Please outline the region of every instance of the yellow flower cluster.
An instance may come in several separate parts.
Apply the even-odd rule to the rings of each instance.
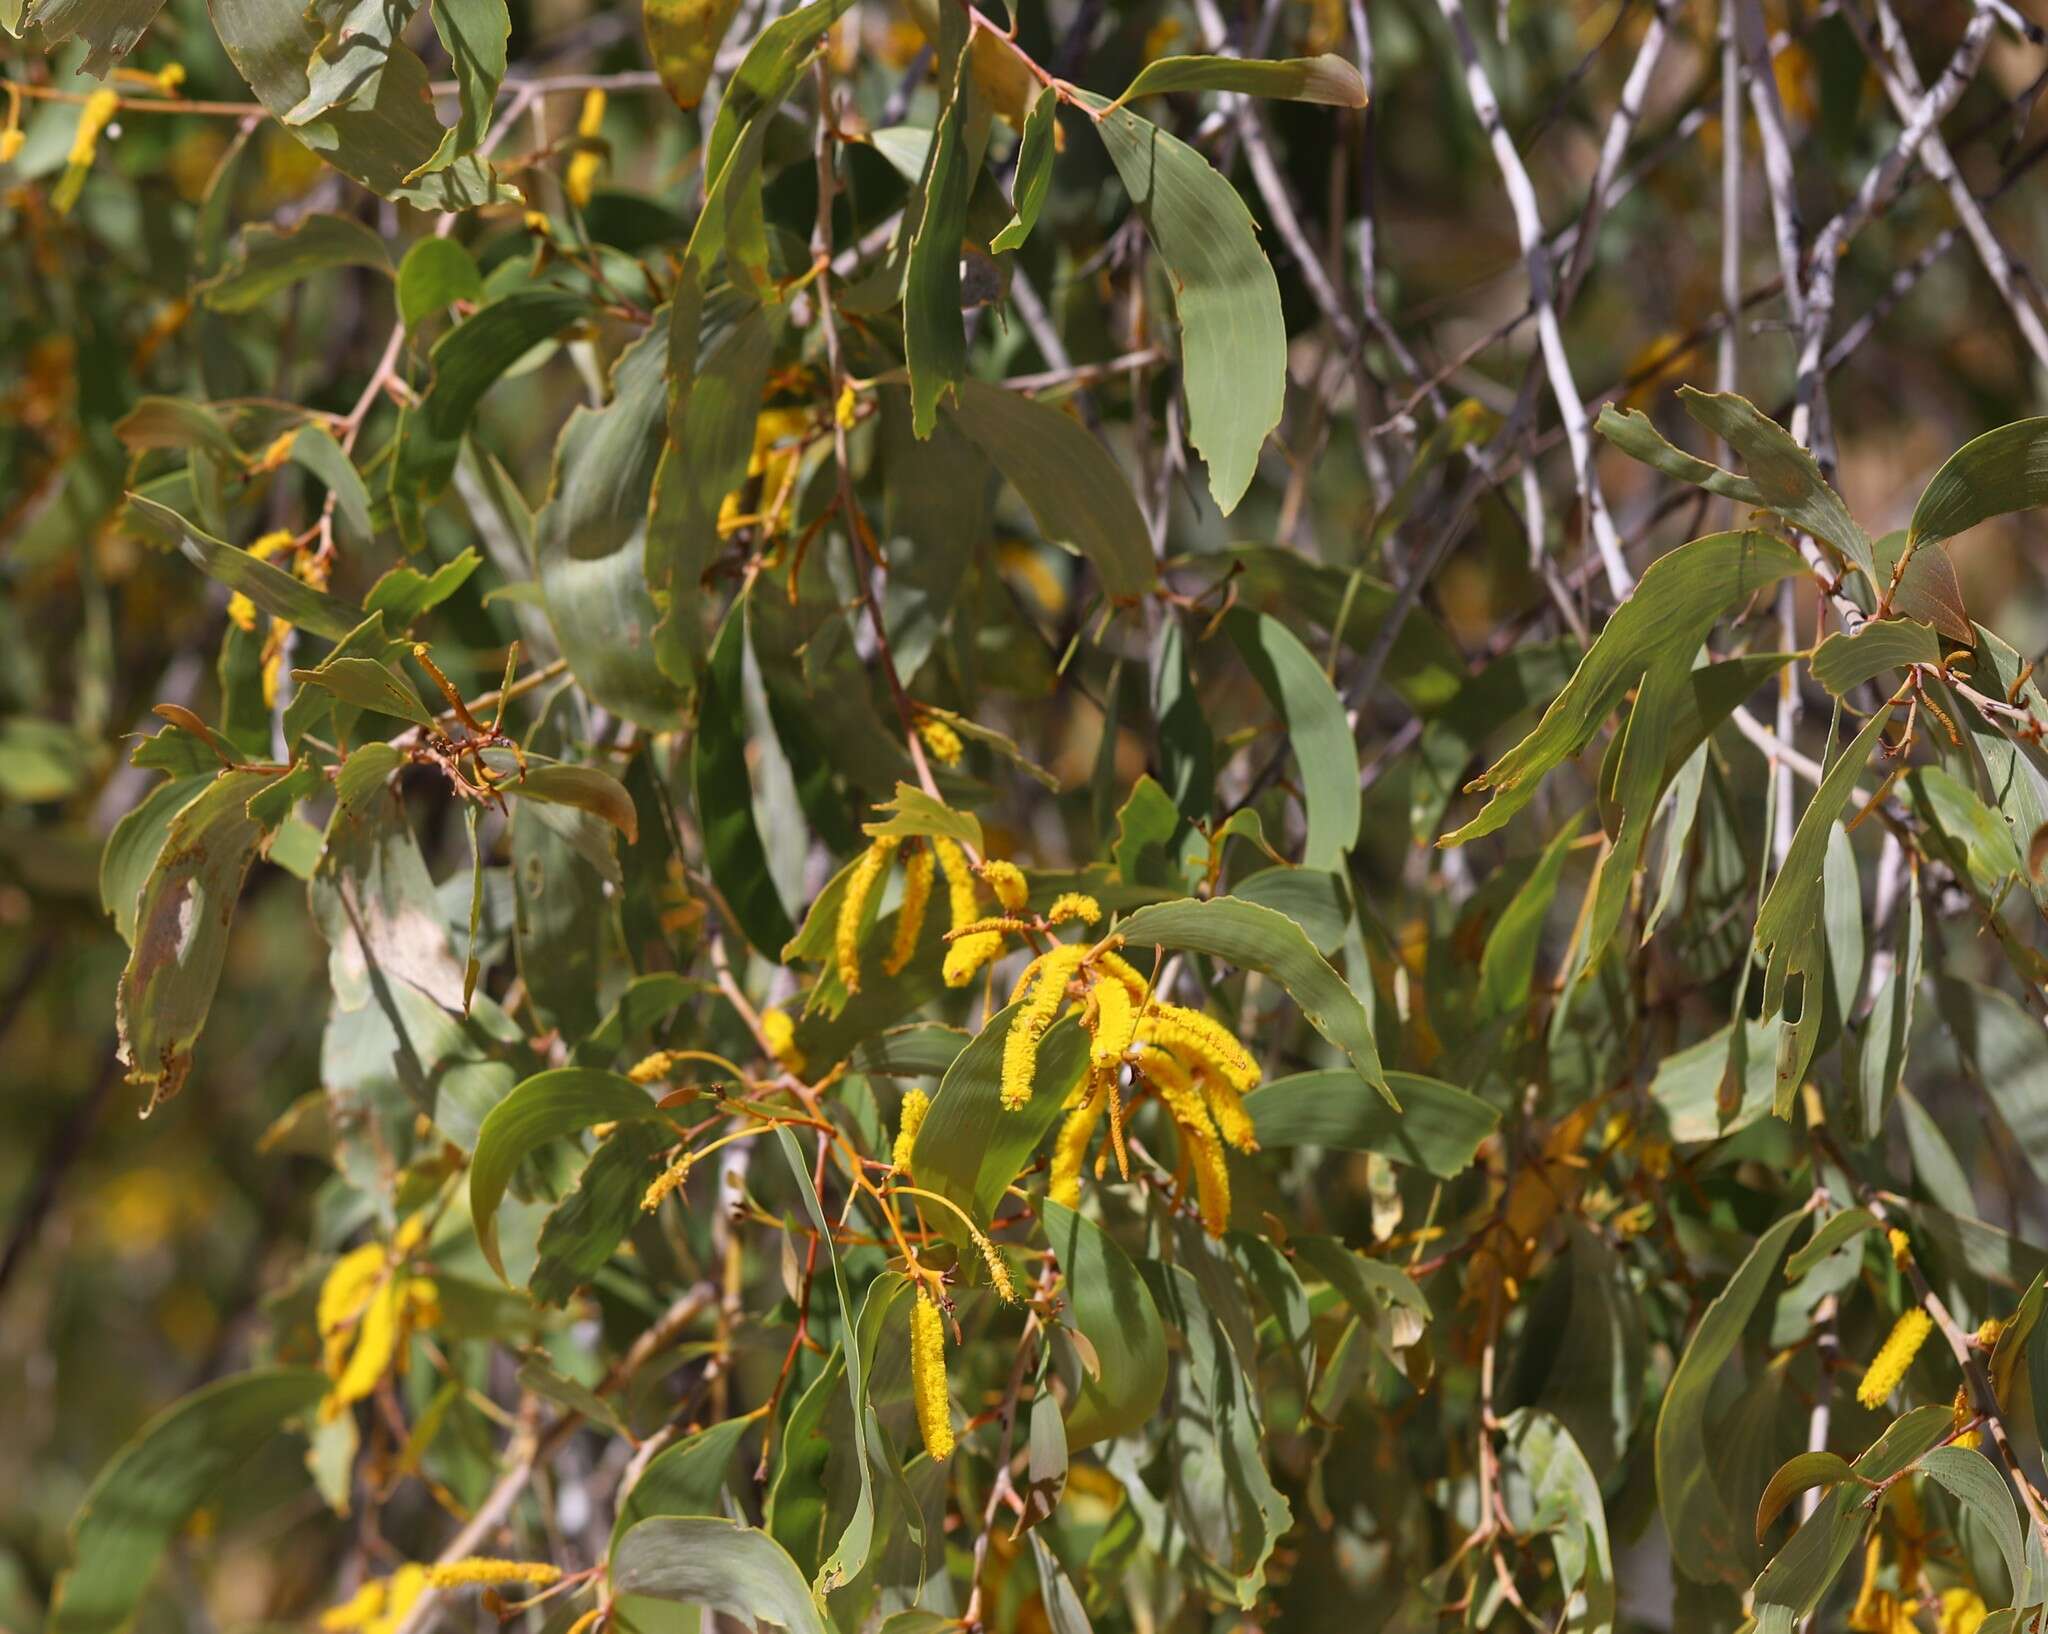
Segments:
[[[929,1096],[923,1089],[913,1088],[905,1094],[901,1108],[898,1131],[892,1149],[892,1161],[895,1169],[907,1172],[910,1168],[917,1136],[931,1104]]]
[[[604,160],[602,154],[592,149],[585,149],[572,156],[565,178],[564,192],[579,209],[589,205],[595,184],[603,170]],[[595,140],[601,132],[607,100],[604,90],[592,89],[586,92],[578,118],[577,133],[579,137]]]
[[[910,1354],[913,1393],[919,1427],[926,1450],[934,1461],[944,1461],[953,1452],[954,1442],[944,1363],[944,1325],[938,1306],[927,1291],[920,1287],[912,1312]]]
[[[1093,896],[1079,892],[1065,892],[1056,898],[1048,912],[1048,922],[1055,925],[1071,922],[1077,922],[1087,926],[1094,926],[1103,917],[1099,901]]]
[[[971,1234],[984,1259],[993,1290],[1000,1301],[1006,1304],[1015,1303],[1016,1296],[1008,1265],[991,1239],[978,1230],[973,1230]]]
[[[368,1396],[393,1366],[403,1367],[405,1342],[413,1332],[431,1329],[440,1319],[436,1286],[430,1279],[407,1275],[404,1264],[425,1233],[425,1216],[416,1216],[401,1227],[389,1249],[373,1241],[342,1255],[324,1279],[316,1306],[316,1325],[322,1341],[323,1365],[333,1383],[320,1408],[323,1421],[337,1417],[351,1404]]]
[[[1916,1306],[1901,1315],[1870,1365],[1858,1388],[1857,1399],[1866,1408],[1880,1408],[1898,1386],[1932,1329],[1932,1321],[1925,1311]]]
[[[318,1626],[329,1634],[345,1634],[349,1631],[359,1631],[363,1634],[390,1634],[399,1627],[427,1587],[427,1568],[408,1562],[387,1578],[368,1579],[349,1600],[322,1613]]]
[[[807,1062],[803,1052],[795,1046],[795,1020],[781,1008],[768,1008],[761,1012],[760,1021],[763,1040],[774,1059],[787,1071],[800,1077],[806,1069]]]
[[[695,1160],[694,1153],[687,1152],[665,1168],[648,1187],[642,1198],[641,1207],[644,1212],[653,1212],[664,1201],[683,1187]]]
[[[1007,1111],[1020,1110],[1031,1098],[1040,1044],[1065,999],[1067,989],[1088,951],[1079,944],[1061,944],[1033,960],[1021,975],[1010,1000],[1019,1007],[1005,1040],[1000,1083],[1000,1102]]]
[[[627,1075],[630,1081],[638,1085],[646,1086],[665,1079],[672,1069],[674,1062],[673,1054],[666,1050],[658,1050],[644,1057],[629,1068]]]
[[[941,764],[948,767],[956,766],[963,755],[963,744],[957,731],[948,722],[933,715],[923,715],[917,720],[916,729],[926,750]]]
[[[1028,900],[1028,883],[1022,871],[1013,863],[1003,860],[991,859],[981,865],[980,872],[982,879],[989,887],[1006,913],[1017,914],[1023,910]]]

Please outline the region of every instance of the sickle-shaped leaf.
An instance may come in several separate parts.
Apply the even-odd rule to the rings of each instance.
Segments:
[[[1292,1075],[1263,1085],[1244,1098],[1261,1147],[1316,1146],[1378,1153],[1396,1162],[1416,1165],[1441,1178],[1451,1178],[1469,1167],[1480,1143],[1497,1127],[1500,1113],[1482,1100],[1445,1082],[1410,1073],[1390,1071],[1385,1075],[1400,1104],[1397,1110],[1349,1071],[1316,1071]]]
[[[167,545],[172,545],[209,576],[248,597],[258,608],[299,628],[332,641],[341,641],[362,622],[360,614],[336,597],[305,584],[290,573],[204,532],[171,508],[132,491],[126,496],[130,514],[145,530]]]
[[[744,597],[728,614],[702,680],[698,729],[691,755],[692,786],[709,870],[749,941],[772,960],[795,933],[772,876],[754,814],[752,786],[747,767],[742,681],[746,621]]]

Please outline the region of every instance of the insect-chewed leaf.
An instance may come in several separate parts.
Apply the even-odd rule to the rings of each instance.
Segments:
[[[1504,1423],[1506,1455],[1523,1479],[1532,1509],[1514,1517],[1519,1529],[1547,1531],[1567,1602],[1563,1626],[1569,1634],[1609,1634],[1614,1626],[1617,1591],[1602,1489],[1588,1458],[1564,1424],[1550,1413],[1524,1408],[1509,1416]]]
[[[199,1507],[291,1420],[311,1410],[328,1388],[328,1377],[316,1369],[264,1369],[225,1378],[192,1394],[152,1419],[103,1469],[87,1493],[71,1531],[71,1564],[58,1580],[47,1625],[53,1634],[117,1634],[131,1622],[162,1554]]]
[[[293,669],[292,678],[299,684],[319,687],[334,694],[338,699],[364,709],[404,719],[432,730],[435,721],[410,682],[387,666],[367,658],[341,655],[333,657],[316,669]]]
[[[1036,97],[1025,120],[1013,176],[1012,192],[1013,214],[1011,219],[990,242],[991,253],[1001,253],[1021,248],[1035,227],[1049,187],[1056,144],[1058,96],[1048,88]]]
[[[209,11],[222,44],[234,66],[272,116],[319,157],[380,195],[428,209],[452,211],[517,200],[518,195],[497,180],[489,165],[472,154],[422,175],[439,153],[445,133],[434,112],[428,70],[416,52],[395,37],[381,53],[375,82],[344,102],[308,107],[309,63],[318,65],[324,30],[305,8],[262,0],[209,0]]]
[[[151,1105],[177,1092],[184,1082],[224,964],[237,898],[265,831],[265,823],[249,814],[249,800],[274,782],[282,771],[242,769],[223,772],[169,820],[158,856],[135,899],[131,953],[117,989],[117,1020],[122,1058],[130,1068],[129,1081],[149,1087]]]
[[[1852,634],[1837,631],[1820,643],[1811,657],[1812,677],[1837,697],[1887,671],[1916,664],[1939,665],[1942,657],[1935,630],[1929,625],[1910,619],[1869,620]]]

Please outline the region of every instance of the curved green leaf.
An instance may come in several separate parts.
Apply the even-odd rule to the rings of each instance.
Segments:
[[[1389,1070],[1385,1077],[1399,1103],[1398,1110],[1347,1070],[1298,1073],[1260,1086],[1244,1099],[1262,1147],[1325,1146],[1344,1150],[1376,1152],[1397,1162],[1412,1164],[1444,1179],[1468,1169],[1480,1143],[1496,1129],[1500,1115],[1494,1108],[1460,1088],[1420,1075]]]
[[[244,593],[258,608],[299,628],[336,642],[343,640],[362,622],[361,615],[336,597],[309,586],[290,573],[204,532],[171,508],[132,491],[126,496],[130,514],[150,535],[175,548],[207,574],[230,589]]]
[[[469,1192],[472,1221],[483,1256],[503,1280],[506,1276],[498,1243],[497,1210],[512,1176],[525,1157],[546,1142],[602,1123],[669,1119],[646,1089],[617,1074],[593,1069],[569,1067],[543,1071],[522,1081],[486,1114],[478,1130],[470,1167]]]
[[[1116,101],[1117,108],[1141,96],[1171,92],[1216,91],[1362,109],[1368,101],[1366,86],[1357,69],[1343,57],[1327,53],[1315,57],[1267,60],[1205,55],[1162,57],[1146,65]]]
[[[725,1519],[706,1516],[657,1516],[635,1524],[615,1545],[609,1567],[614,1596],[636,1595],[707,1608],[749,1625],[772,1624],[795,1634],[827,1634],[825,1624],[794,1561],[767,1533]]]
[[[1025,395],[970,379],[960,380],[950,410],[958,427],[979,446],[1023,500],[1047,539],[1082,554],[1094,567],[1107,594],[1120,600],[1142,595],[1153,583],[1155,572],[1148,529],[1125,476],[1105,448],[1064,411]]]
[[[1095,124],[1168,272],[1180,325],[1189,439],[1209,466],[1211,495],[1227,517],[1250,486],[1266,436],[1281,419],[1286,381],[1286,333],[1277,280],[1259,242],[1252,217],[1237,192],[1199,152],[1129,111],[1084,93],[1083,101],[1103,115]]]
[[[991,253],[1003,253],[1021,248],[1036,225],[1049,187],[1055,153],[1054,137],[1058,115],[1058,96],[1048,88],[1039,94],[1026,117],[1015,163],[1012,186],[1013,216],[990,242]]]
[[[1299,768],[1307,816],[1307,840],[1302,863],[1308,869],[1337,870],[1357,842],[1360,823],[1360,773],[1355,741],[1345,708],[1323,667],[1283,623],[1267,614],[1243,612],[1226,619],[1226,628],[1251,672],[1287,726],[1287,742]]]
[[[796,933],[774,881],[754,814],[752,786],[747,767],[747,730],[742,691],[747,605],[744,597],[729,611],[701,682],[698,727],[691,754],[692,792],[702,828],[706,865],[749,942],[772,960]]]
[[[1805,1215],[1796,1212],[1778,1221],[1760,1238],[1696,1327],[1667,1386],[1655,1431],[1655,1464],[1658,1499],[1675,1564],[1689,1577],[1702,1582],[1740,1583],[1745,1578],[1742,1524],[1729,1511],[1717,1487],[1708,1447],[1707,1412],[1716,1377],[1734,1352],[1752,1313],[1771,1287],[1778,1260]]]
[[[1186,899],[1143,907],[1116,926],[1129,945],[1208,954],[1243,969],[1258,971],[1280,983],[1315,1029],[1342,1052],[1365,1081],[1380,1092],[1398,1112],[1399,1104],[1382,1068],[1368,1015],[1353,991],[1318,952],[1298,924],[1273,910],[1225,896],[1206,900]]]
[[[71,1563],[56,1585],[48,1626],[52,1634],[115,1634],[132,1620],[164,1550],[203,1503],[290,1420],[312,1409],[329,1387],[325,1374],[312,1369],[273,1369],[231,1376],[193,1393],[151,1420],[102,1470],[87,1493],[71,1529]]]
[[[1853,1479],[1851,1465],[1839,1455],[1825,1451],[1806,1451],[1792,1457],[1775,1472],[1759,1500],[1755,1530],[1757,1545],[1763,1546],[1770,1527],[1795,1496],[1818,1487],[1828,1487]]]
[[[1936,633],[1931,625],[1904,618],[1868,620],[1852,634],[1838,631],[1825,639],[1814,651],[1810,666],[1813,678],[1837,697],[1889,670],[1916,664],[1938,665],[1943,659]]]
[[[1100,1371],[1084,1366],[1068,1408],[1066,1425],[1069,1450],[1078,1450],[1098,1440],[1125,1433],[1150,1418],[1165,1389],[1167,1361],[1165,1338],[1156,1304],[1128,1255],[1099,1227],[1065,1205],[1046,1199],[1040,1207],[1048,1241],[1063,1273],[1072,1322],[1087,1341]]]

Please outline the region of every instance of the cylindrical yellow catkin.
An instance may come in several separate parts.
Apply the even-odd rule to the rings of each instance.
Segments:
[[[428,1586],[437,1588],[514,1583],[526,1583],[544,1587],[559,1581],[562,1575],[561,1569],[551,1564],[476,1557],[443,1564],[429,1565],[426,1569]]]
[[[942,1315],[928,1292],[919,1288],[911,1316],[911,1374],[918,1424],[927,1452],[937,1462],[950,1457],[954,1443],[944,1363],[944,1331]]]
[[[1061,945],[1040,956],[1026,972],[1026,982],[1020,982],[1020,992],[1030,983],[1005,1040],[1000,1090],[1001,1102],[1006,1111],[1018,1111],[1031,1099],[1039,1044],[1064,999],[1067,983],[1087,951],[1077,945]]]
[[[1858,1389],[1858,1401],[1867,1408],[1877,1408],[1883,1405],[1900,1383],[1932,1328],[1932,1321],[1924,1310],[1914,1306],[1902,1314],[1871,1363]]]
[[[787,1071],[800,1076],[807,1066],[805,1055],[795,1044],[795,1021],[785,1010],[772,1007],[761,1011],[760,1020],[763,1040],[774,1059]]]
[[[885,974],[896,975],[907,966],[918,945],[932,891],[935,869],[934,855],[929,847],[921,847],[906,858],[904,869],[904,888],[892,945],[883,965]]]
[[[991,1239],[978,1230],[972,1233],[975,1244],[982,1254],[989,1274],[992,1287],[998,1298],[1005,1304],[1014,1303],[1016,1298],[1009,1268]]]
[[[1106,978],[1095,983],[1090,991],[1094,1004],[1094,1023],[1090,1063],[1098,1069],[1113,1069],[1130,1047],[1135,1033],[1137,1015],[1134,1003],[1127,988],[1115,978]]]
[[[935,760],[947,767],[956,766],[962,757],[963,745],[957,731],[947,722],[934,716],[926,715],[918,720],[916,730],[926,749]]]
[[[1258,1064],[1243,1043],[1224,1024],[1203,1013],[1173,1004],[1154,1004],[1145,1017],[1141,1034],[1173,1049],[1199,1064],[1211,1069],[1241,1094],[1256,1088],[1260,1075]]]
[[[1091,927],[1101,919],[1102,911],[1099,901],[1093,896],[1079,892],[1065,892],[1056,898],[1046,915],[1052,925],[1076,921]]]
[[[959,930],[981,918],[972,873],[958,843],[944,839],[935,839],[932,844],[939,868],[946,880],[949,903],[949,930]],[[949,944],[941,970],[947,987],[964,988],[980,970],[1002,953],[1002,937],[992,931],[962,938]]]
[[[849,876],[835,925],[835,959],[841,983],[850,995],[860,991],[860,941],[868,900],[901,843],[895,837],[876,839],[861,855]]]
[[[1022,871],[1012,862],[992,859],[983,863],[980,871],[983,879],[994,893],[1002,907],[1009,913],[1017,913],[1023,909],[1028,899],[1028,885]]]
[[[1079,1206],[1080,1178],[1088,1146],[1107,1104],[1107,1091],[1099,1082],[1091,1078],[1067,1114],[1057,1135],[1050,1163],[1047,1195],[1049,1199],[1070,1208]]]
[[[1204,1228],[1210,1236],[1220,1238],[1228,1228],[1231,1208],[1230,1182],[1222,1145],[1214,1138],[1184,1127],[1182,1133],[1187,1145],[1190,1164],[1196,1183],[1199,1209]]]
[[[931,1104],[929,1095],[922,1089],[914,1088],[907,1092],[902,1102],[898,1131],[892,1147],[892,1161],[895,1168],[906,1172],[910,1169],[916,1138]]]

